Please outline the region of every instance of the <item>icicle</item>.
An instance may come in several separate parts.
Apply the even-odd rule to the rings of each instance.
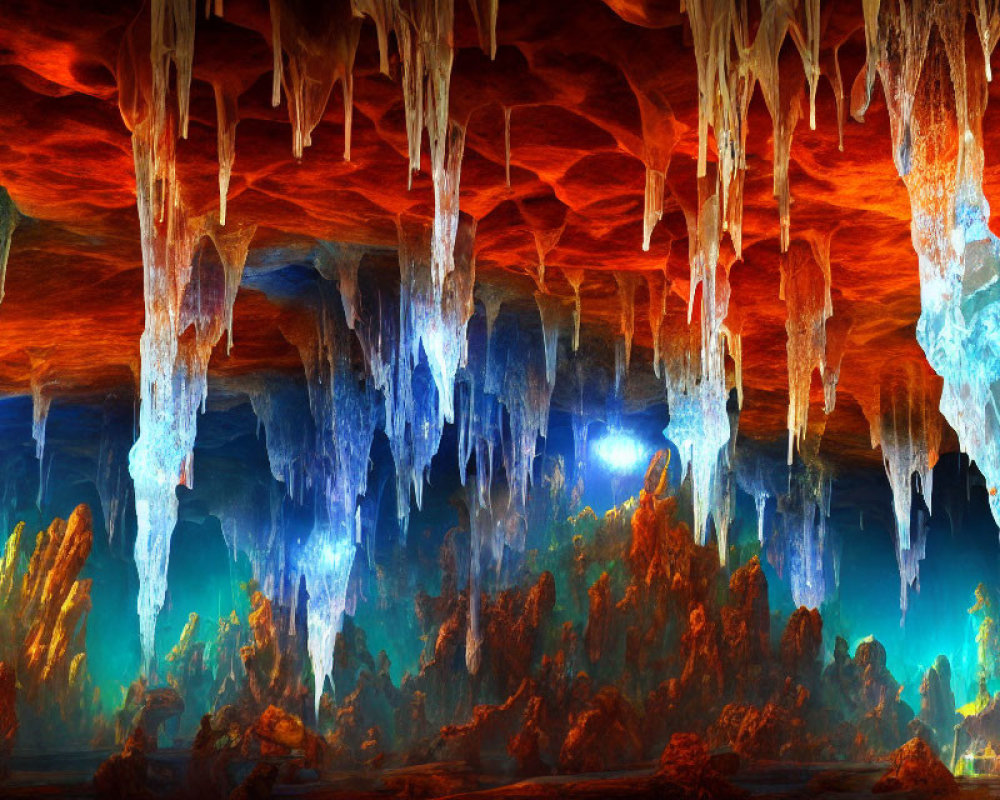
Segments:
[[[511,117],[511,107],[504,106],[503,110],[504,114],[504,142],[505,164],[505,177],[506,185],[509,189],[511,185],[510,171],[511,157],[510,125]]]
[[[582,303],[580,291],[585,275],[584,269],[575,270],[563,268],[562,271],[565,278],[572,288],[574,293],[574,309],[573,313],[574,329],[572,344],[572,349],[574,353],[578,351],[580,340],[580,330]]]
[[[220,83],[213,83],[215,97],[217,118],[217,142],[219,166],[219,225],[226,226],[227,198],[231,175],[236,153],[235,148],[236,127],[238,122],[237,95],[232,89]]]
[[[4,299],[6,273],[13,233],[19,222],[20,217],[16,208],[6,189],[0,185],[0,302]]]
[[[251,242],[256,232],[257,224],[232,226],[222,229],[223,222],[220,218],[218,227],[209,225],[207,231],[219,255],[225,274],[225,291],[223,303],[223,323],[227,332],[227,355],[231,352],[233,341],[233,311],[239,286],[241,282]]]
[[[562,302],[560,298],[537,291],[534,296],[540,313],[543,337],[546,369],[546,379],[549,386],[554,388],[556,375],[559,332],[563,311]]]

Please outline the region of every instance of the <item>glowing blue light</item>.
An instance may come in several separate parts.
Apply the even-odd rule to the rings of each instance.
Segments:
[[[606,435],[597,441],[594,446],[595,452],[608,468],[615,472],[630,472],[640,465],[644,456],[645,448],[641,442],[624,431],[609,431]]]

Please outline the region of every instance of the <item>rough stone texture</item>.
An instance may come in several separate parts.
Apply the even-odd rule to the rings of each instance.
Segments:
[[[959,790],[957,782],[949,770],[934,754],[930,746],[921,738],[914,738],[893,752],[890,758],[890,768],[872,788],[875,793],[906,791],[918,793],[922,797],[943,798],[956,796]]]
[[[484,56],[468,3],[456,2],[456,54],[451,89],[451,116],[468,128],[461,182],[461,210],[477,219],[477,265],[481,276],[524,281],[536,265],[535,233],[563,228],[557,244],[546,256],[549,290],[571,296],[559,267],[585,268],[584,315],[616,325],[617,303],[609,300],[616,271],[669,272],[668,330],[681,330],[688,291],[687,230],[681,207],[669,198],[647,253],[641,249],[646,134],[670,154],[667,185],[687,201],[694,197],[698,90],[689,30],[676,4],[650,0],[532,2],[512,0],[499,7],[496,61]],[[138,3],[84,5],[57,0],[28,0],[6,10],[1,39],[0,106],[11,111],[0,119],[0,176],[26,220],[15,232],[0,330],[0,391],[27,393],[31,370],[29,353],[43,352],[46,377],[68,394],[131,384],[142,323],[142,288],[131,147],[117,107],[116,56],[126,28],[140,11]],[[189,138],[178,144],[178,170],[194,212],[213,211],[218,203],[215,109],[211,82],[223,75],[239,90],[236,156],[229,196],[229,218],[259,224],[254,246],[302,256],[315,237],[394,247],[397,213],[429,218],[433,204],[427,157],[409,192],[400,82],[380,75],[375,28],[368,19],[362,25],[354,78],[353,144],[350,163],[343,161],[343,110],[336,90],[300,164],[292,156],[287,107],[271,108],[270,28],[266,5],[237,3],[227,7],[225,18],[197,19]],[[865,60],[860,2],[824,6],[816,131],[800,122],[791,149],[792,240],[837,228],[832,246],[834,318],[851,321],[838,391],[840,401],[824,432],[828,454],[876,461],[861,408],[885,371],[909,362],[927,370],[912,331],[919,312],[916,260],[910,241],[908,197],[892,163],[888,120],[879,87],[863,125],[848,119],[839,153],[835,96],[830,83],[834,47],[848,88]],[[743,261],[733,266],[731,322],[743,331],[745,397],[740,434],[771,438],[782,433],[785,421],[785,307],[778,295],[778,213],[772,191],[771,122],[759,91],[750,102]],[[235,348],[229,358],[220,347],[210,367],[215,379],[262,368],[298,370],[298,355],[279,330],[295,312],[272,302],[260,291],[243,288],[235,305]],[[642,287],[637,301],[636,344],[651,344]],[[504,106],[510,109],[511,187],[504,179]],[[1000,171],[988,160],[984,190],[995,208]],[[781,69],[802,71],[797,52],[786,42]],[[995,152],[996,126],[987,125],[986,153]],[[657,109],[644,121],[640,109]]]

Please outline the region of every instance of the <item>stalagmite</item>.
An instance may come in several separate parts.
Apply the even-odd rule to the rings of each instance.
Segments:
[[[564,268],[561,270],[567,282],[572,287],[574,295],[574,309],[573,313],[574,329],[572,344],[572,348],[573,352],[577,352],[579,348],[580,338],[580,330],[582,303],[580,291],[585,275],[584,270],[576,270]]]
[[[624,365],[626,372],[629,368],[631,356],[632,344],[635,328],[635,291],[639,278],[634,273],[619,272],[615,271],[614,277],[618,287],[620,310],[620,332],[624,338],[625,347],[624,354]]]
[[[0,303],[4,299],[5,285],[7,267],[13,233],[19,222],[20,217],[16,208],[6,189],[0,185]]]
[[[217,142],[219,166],[219,225],[226,226],[227,201],[228,192],[236,151],[235,146],[236,128],[238,121],[237,96],[236,92],[222,83],[213,83],[215,97],[217,120]]]

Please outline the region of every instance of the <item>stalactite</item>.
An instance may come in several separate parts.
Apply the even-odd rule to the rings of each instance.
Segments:
[[[632,346],[635,328],[635,291],[639,279],[636,274],[616,271],[614,276],[618,289],[620,312],[620,332],[624,339],[625,348],[624,352],[625,370],[628,371],[630,365]]]
[[[995,0],[976,0],[970,3],[976,23],[978,33],[983,52],[985,75],[988,82],[992,80],[991,57],[1000,36],[1000,4]]]
[[[919,561],[924,557],[925,532],[919,529],[917,538],[911,537],[913,479],[916,475],[916,491],[922,495],[930,513],[932,507],[933,469],[938,460],[942,435],[941,418],[935,407],[937,399],[928,378],[914,367],[893,379],[888,396],[879,391],[871,405],[864,409],[871,428],[872,445],[881,448],[886,473],[892,493],[895,522],[894,541],[900,573],[900,607],[904,617],[907,609],[909,588],[917,581]]]
[[[304,148],[311,146],[313,132],[323,117],[334,83],[340,82],[343,96],[344,118],[344,160],[350,160],[353,105],[353,68],[360,36],[361,20],[354,16],[348,0],[337,0],[324,8],[323,13],[308,20],[301,19],[296,12],[302,10],[287,0],[271,0],[272,29],[275,45],[275,77],[284,88],[293,135],[292,153],[296,159],[302,159]],[[271,102],[276,105],[277,91],[274,87]],[[281,66],[282,51],[287,59],[287,66]]]
[[[504,114],[504,146],[505,168],[505,179],[506,185],[509,189],[511,185],[510,171],[511,159],[511,149],[510,130],[511,114],[512,108],[505,106],[503,110]]]
[[[798,7],[804,16],[805,20],[793,19],[789,31],[801,57],[809,89],[810,114],[809,119],[810,130],[816,130],[816,95],[820,74],[820,39],[821,35],[820,0],[802,0]]]
[[[801,87],[793,92],[787,84],[782,92],[779,64],[780,52],[790,24],[789,7],[779,0],[761,0],[761,21],[753,44],[755,72],[772,122],[773,150],[773,191],[779,205],[780,245],[782,253],[788,250],[790,231],[790,195],[788,174],[793,133],[801,115]]]
[[[779,296],[786,302],[787,316],[786,321],[788,374],[789,378],[788,441],[788,463],[791,464],[796,443],[800,448],[807,431],[811,384],[814,370],[824,371],[826,351],[826,321],[830,315],[827,309],[828,285],[824,271],[817,263],[811,250],[797,241],[782,258]]]
[[[539,290],[545,293],[546,259],[547,255],[558,245],[564,231],[564,226],[558,228],[537,230],[532,231],[538,261],[537,266],[537,272],[534,278]]]
[[[226,225],[228,191],[236,153],[235,142],[238,119],[237,94],[233,89],[221,83],[213,83],[215,97],[217,120],[217,142],[219,166],[219,224]]]
[[[534,295],[541,319],[546,368],[546,379],[549,386],[554,388],[556,376],[558,345],[560,326],[563,315],[563,304],[561,299],[555,296],[536,291]]]
[[[321,275],[328,280],[337,282],[343,306],[347,326],[351,331],[355,329],[358,313],[358,272],[367,248],[363,246],[324,241],[319,243],[319,250],[314,259],[314,266]]]
[[[662,217],[663,211],[665,180],[665,173],[647,166],[646,171],[643,230],[643,250],[648,252],[653,230]]]
[[[218,225],[206,224],[206,232],[211,238],[220,258],[225,275],[225,290],[223,302],[223,323],[227,333],[227,355],[231,351],[233,343],[233,309],[249,252],[250,245],[257,229],[257,224],[233,225],[223,228],[224,223],[220,217]]]
[[[5,292],[6,273],[13,233],[19,223],[20,217],[15,205],[4,187],[0,186],[0,302],[2,302]]]
[[[851,110],[852,117],[860,122],[864,122],[864,116],[870,103],[877,72],[878,61],[880,56],[879,19],[881,0],[862,0],[866,49],[866,61],[865,66],[852,87]]]
[[[666,277],[660,272],[646,272],[644,274],[649,296],[648,317],[653,343],[653,365],[654,373],[657,378],[661,378],[661,334],[663,323],[666,313],[666,304],[667,290]]]
[[[470,5],[477,27],[481,49],[493,60],[495,59],[497,47],[496,28],[499,0],[470,0]]]
[[[580,342],[580,330],[582,303],[580,290],[585,276],[584,270],[580,269],[575,270],[571,269],[563,268],[562,271],[566,280],[573,289],[574,297],[574,309],[573,313],[574,329],[572,344],[572,349],[574,353],[578,351]]]

